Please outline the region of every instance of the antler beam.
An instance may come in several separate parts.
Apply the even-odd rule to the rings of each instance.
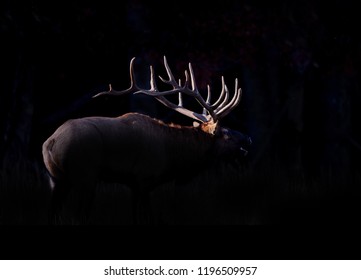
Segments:
[[[207,122],[211,122],[215,123],[228,114],[239,104],[242,93],[241,88],[238,88],[238,79],[235,80],[235,91],[231,100],[229,102],[229,92],[222,75],[222,90],[220,95],[216,102],[210,105],[211,95],[210,85],[207,86],[207,98],[205,102],[198,89],[193,69],[190,62],[188,67],[190,71],[185,70],[185,81],[183,87],[180,80],[178,84],[167,62],[165,55],[164,58],[164,65],[168,76],[168,80],[158,76],[162,82],[173,87],[173,89],[164,91],[159,91],[157,87],[153,67],[150,66],[151,77],[150,80],[150,89],[148,90],[139,88],[136,84],[134,70],[134,59],[133,57],[130,63],[130,86],[128,89],[121,91],[115,91],[109,84],[109,91],[102,92],[94,96],[95,97],[103,95],[121,95],[129,93],[137,94],[141,93],[147,95],[152,96],[167,107],[195,120],[203,123]],[[185,94],[194,98],[203,108],[202,114],[195,112],[183,107],[182,94]],[[179,94],[179,102],[176,104],[168,100],[165,95]]]

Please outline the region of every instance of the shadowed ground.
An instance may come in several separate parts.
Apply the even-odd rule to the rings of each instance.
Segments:
[[[210,170],[201,174],[190,182],[183,184],[170,183],[162,185],[151,194],[152,224],[165,225],[248,225],[279,224],[283,225],[302,224],[351,224],[356,221],[361,209],[359,202],[360,194],[358,187],[360,180],[360,176],[356,174],[350,174],[342,179],[337,173],[325,173],[318,177],[308,178],[301,173],[289,176],[279,164],[261,166],[250,170],[223,164],[216,170]],[[46,177],[46,171],[42,164],[23,160],[10,164],[5,163],[0,175],[0,223],[4,225],[46,225],[51,194]],[[90,223],[96,225],[132,225],[131,192],[126,186],[118,184],[102,184],[98,184],[95,200],[90,219]],[[70,208],[66,209],[58,224],[65,225],[80,224],[72,220]],[[74,198],[70,196],[71,203],[75,203]]]

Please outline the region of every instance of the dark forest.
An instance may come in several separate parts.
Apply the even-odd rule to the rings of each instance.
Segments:
[[[152,194],[155,224],[172,225],[354,224],[359,218],[361,186],[361,130],[358,122],[361,118],[361,42],[358,28],[360,19],[356,1],[335,1],[326,4],[321,1],[244,1],[228,0],[199,3],[171,0],[159,7],[150,1],[129,0],[106,4],[100,1],[96,4],[79,1],[23,1],[2,1],[0,19],[1,53],[0,106],[0,225],[46,225],[50,194],[45,166],[42,159],[41,146],[57,127],[69,119],[90,116],[116,116],[131,112],[141,112],[164,121],[187,125],[192,125],[179,114],[170,111],[151,98],[131,95],[114,98],[91,98],[97,93],[108,89],[108,84],[119,90],[129,87],[129,61],[136,56],[137,79],[145,89],[149,87],[149,64],[163,76],[163,56],[166,56],[176,76],[182,77],[188,62],[192,63],[200,92],[206,92],[208,83],[217,95],[223,75],[232,88],[237,77],[243,92],[241,103],[224,121],[223,125],[249,135],[253,141],[246,168],[222,166],[218,169],[201,174],[180,188],[170,184],[162,186]],[[129,192],[125,186],[113,185],[99,186],[92,220],[95,225],[131,225]]]

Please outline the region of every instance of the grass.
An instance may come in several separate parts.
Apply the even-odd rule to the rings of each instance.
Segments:
[[[4,161],[0,174],[0,223],[8,225],[36,225],[47,224],[47,216],[50,200],[50,189],[48,188],[46,174],[44,169],[40,163],[21,158],[22,159]]]
[[[347,223],[355,222],[361,209],[359,202],[360,194],[358,188],[361,179],[359,174],[345,174],[341,176],[337,173],[324,171],[317,178],[304,176],[303,171],[290,175],[282,165],[272,162],[265,162],[260,166],[250,170],[223,164],[214,170],[200,174],[190,182],[182,185],[171,183],[162,185],[151,194],[152,220],[154,224],[163,225],[237,225],[292,224]],[[0,175],[0,224],[7,225],[48,225],[48,212],[51,195],[46,175],[46,171],[42,163],[25,159],[11,160],[4,160]],[[130,191],[126,186],[119,184],[109,184],[99,183],[91,216],[91,223],[97,225],[132,225],[131,216],[132,212]],[[73,225],[79,223],[69,218],[64,218],[58,223]]]

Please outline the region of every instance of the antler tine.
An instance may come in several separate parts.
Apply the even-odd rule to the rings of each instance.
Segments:
[[[211,90],[209,85],[207,85],[207,97],[206,102],[209,106],[210,105],[211,95]]]
[[[109,86],[109,91],[107,91],[101,92],[93,96],[93,98],[103,95],[121,95],[129,93],[133,93],[139,90],[140,90],[136,84],[134,70],[134,64],[135,58],[134,56],[131,60],[130,65],[130,86],[128,89],[121,91],[114,90],[111,85],[110,83]]]
[[[170,80],[166,80],[160,76],[158,76],[162,81],[162,82],[172,85],[174,89],[177,88],[178,88],[178,84],[176,82],[173,74],[167,62],[166,56],[164,56],[164,63],[169,79]]]
[[[235,92],[232,99],[231,100],[228,104],[221,108],[217,108],[216,113],[218,117],[218,118],[222,118],[235,108],[239,103],[241,99],[242,93],[242,92],[241,88],[238,88],[238,79],[236,79],[235,82]]]
[[[223,75],[221,79],[222,81],[222,88],[221,93],[219,97],[215,103],[210,106],[213,108],[214,108],[218,106],[222,101],[225,95],[225,83]]]
[[[158,91],[155,78],[153,66],[151,64],[150,69],[151,76],[150,80],[150,84],[151,88],[150,91]],[[140,91],[136,92],[136,93],[140,93],[138,92]]]
[[[226,106],[227,103],[229,98],[229,93],[228,88],[226,84],[223,84],[222,88],[222,92],[224,92],[224,97],[223,101],[219,104],[215,110],[216,113],[220,110],[225,106]]]
[[[211,94],[211,90],[209,85],[207,85],[207,95],[206,104],[211,107],[213,106],[210,106]],[[203,114],[208,114],[208,110],[207,112],[206,108],[203,108]]]
[[[189,85],[189,75],[187,70],[183,71],[185,72],[185,83],[183,87],[185,89],[189,89],[190,92]]]
[[[183,101],[182,94],[180,91],[178,94],[178,106],[182,107],[183,105]],[[179,86],[181,86],[181,81],[179,78]]]
[[[191,63],[189,63],[189,69],[191,81],[192,89],[194,92],[198,93],[198,89],[196,83],[194,74],[193,69]]]

